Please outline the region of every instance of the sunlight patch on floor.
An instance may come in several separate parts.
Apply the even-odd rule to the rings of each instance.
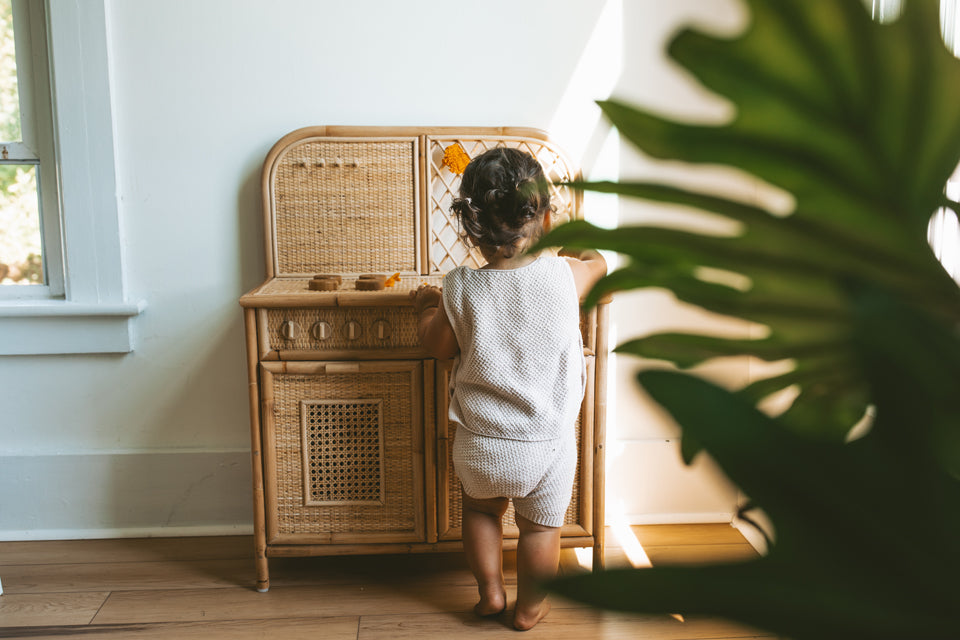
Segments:
[[[592,567],[592,559],[593,549],[590,547],[575,547],[573,550],[577,560],[577,562],[581,568],[588,570]]]
[[[623,512],[623,503],[618,503],[610,521],[609,530],[617,544],[623,551],[633,568],[651,568],[652,564],[642,545],[637,538]]]

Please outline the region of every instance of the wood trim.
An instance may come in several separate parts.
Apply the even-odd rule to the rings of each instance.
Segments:
[[[251,454],[253,489],[253,515],[254,525],[255,559],[257,574],[256,589],[261,592],[269,589],[269,572],[266,554],[265,510],[264,497],[263,462],[260,417],[260,394],[258,374],[257,324],[254,310],[244,309],[244,322],[246,342],[251,440]]]
[[[262,418],[262,441],[269,444],[263,447],[263,451],[266,540],[268,545],[273,543],[279,531],[279,522],[276,507],[277,502],[276,475],[276,448],[268,445],[275,440],[274,407],[274,373],[279,371],[267,365],[272,363],[260,363],[261,394],[260,410]]]
[[[415,534],[418,541],[427,541],[425,505],[425,466],[424,443],[425,433],[424,410],[422,402],[424,395],[424,363],[415,361],[415,367],[410,371],[411,381],[410,387],[411,395],[410,401],[412,413],[413,447],[413,486],[415,510],[414,517]]]
[[[437,543],[438,537],[437,440],[436,434],[438,418],[438,405],[435,381],[437,367],[434,359],[424,361],[423,379],[424,441],[424,504],[426,511],[426,540],[430,543]]]
[[[594,459],[593,490],[595,498],[594,503],[594,527],[593,566],[595,570],[604,568],[605,524],[605,447],[606,429],[608,364],[609,350],[608,338],[610,307],[609,300],[604,300],[597,307],[596,376],[594,434]]]
[[[269,151],[261,172],[261,212],[264,235],[265,263],[266,279],[273,279],[277,273],[276,240],[274,229],[274,218],[272,179],[275,160],[283,150],[279,142]]]
[[[396,359],[415,360],[429,357],[423,348],[397,348],[395,349],[362,349],[350,350],[344,349],[332,350],[310,350],[282,349],[271,353],[275,354],[276,358],[269,358],[264,354],[263,360],[274,359],[288,361],[368,360],[389,360]]]
[[[593,355],[596,353],[597,335],[597,311],[595,307],[586,314],[586,334],[584,337],[584,348],[589,355]]]
[[[437,402],[436,407],[436,455],[435,459],[436,469],[438,538],[442,540],[459,539],[461,534],[457,528],[449,526],[450,518],[449,488],[456,479],[449,473],[448,460],[453,439],[448,418],[449,406],[449,396],[448,392],[449,376],[452,366],[452,360],[436,361],[436,370],[434,385]]]
[[[246,307],[269,308],[284,308],[359,307],[412,306],[409,291],[393,291],[359,292],[348,290],[333,292],[302,292],[304,293],[259,295],[254,292],[241,298],[241,306]],[[409,273],[405,277],[420,277]]]
[[[527,137],[552,142],[547,132],[539,128],[510,126],[503,127],[493,126],[372,126],[337,125],[315,125],[297,129],[283,136],[274,146],[266,158],[271,159],[277,155],[285,148],[302,139],[318,137],[389,138],[401,138],[421,136],[437,136],[468,135],[494,137],[508,136],[513,137]]]
[[[288,361],[262,362],[261,367],[270,373],[299,374],[316,374],[335,373],[343,371],[342,367],[349,368],[349,372],[360,373],[399,372],[422,372],[422,363],[417,361],[403,360],[377,360],[365,361],[339,360],[325,360],[323,361]],[[333,370],[328,372],[328,366]]]
[[[352,553],[361,554],[368,552],[363,550],[371,545],[406,544],[424,544],[424,538],[414,531],[374,532],[351,531],[349,532],[317,533],[311,534],[280,534],[271,539],[271,547],[278,545],[315,546],[316,545],[350,547],[358,547],[358,550]]]
[[[594,481],[594,458],[595,416],[592,410],[595,395],[596,375],[596,358],[592,356],[586,358],[586,366],[587,382],[581,409],[580,476],[579,480],[580,498],[580,522],[584,530],[588,535],[595,530],[594,525],[594,503],[596,498]]]
[[[418,266],[420,275],[429,275],[431,258],[429,241],[431,225],[429,213],[429,186],[427,177],[429,173],[427,152],[428,148],[427,135],[420,135],[418,139],[418,158],[419,172],[417,190],[418,188],[417,216],[419,223],[418,236],[419,258]]]
[[[267,356],[271,351],[267,329],[268,325],[267,318],[267,309],[259,307],[256,311],[256,319],[258,330],[257,334],[258,338],[258,355],[261,360],[272,359]]]
[[[297,557],[353,555],[370,555],[396,553],[449,552],[463,551],[462,541],[452,540],[433,543],[381,543],[359,544],[288,544],[272,545],[267,549],[268,557]],[[561,537],[561,548],[588,547],[593,544],[594,538],[590,536]],[[516,538],[503,538],[503,550],[515,550],[518,542]]]

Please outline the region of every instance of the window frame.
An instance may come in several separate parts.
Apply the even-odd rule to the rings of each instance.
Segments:
[[[45,298],[0,299],[0,355],[95,353],[125,353],[133,350],[132,320],[145,309],[144,302],[126,300],[119,210],[108,42],[108,27],[105,0],[44,0],[45,22],[30,27],[45,29],[49,56],[51,137],[56,159],[51,164],[59,190],[60,247],[45,247],[45,251],[60,251],[63,262],[63,294],[48,290]],[[45,230],[50,223],[49,217],[44,222]]]
[[[60,218],[60,204],[56,157],[53,135],[53,119],[51,107],[51,87],[48,55],[45,2],[31,2],[27,0],[11,0],[14,26],[20,108],[21,140],[2,142],[4,154],[10,158],[5,164],[22,165],[29,164],[35,166],[43,252],[44,284],[5,285],[0,288],[0,300],[24,298],[39,299],[62,297],[65,291]]]

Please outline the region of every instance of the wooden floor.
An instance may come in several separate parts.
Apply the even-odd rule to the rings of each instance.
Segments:
[[[0,576],[4,593],[0,598],[0,637],[35,638],[81,637],[85,639],[156,638],[250,639],[257,638],[352,640],[519,637],[509,626],[509,618],[479,619],[471,613],[477,591],[461,553],[396,556],[362,556],[271,560],[271,591],[259,594],[253,587],[252,536],[209,538],[170,538],[0,543]],[[551,614],[524,638],[585,639],[642,638],[664,640],[750,638],[774,637],[717,619],[687,618],[684,622],[669,616],[632,616],[596,611],[576,603],[554,599]],[[756,554],[736,530],[727,525],[662,525],[631,528],[653,565],[740,560]],[[619,542],[613,532],[608,534],[608,565],[626,564],[628,544]],[[561,571],[582,570],[574,550],[564,550]],[[506,554],[508,598],[514,598],[514,555]]]

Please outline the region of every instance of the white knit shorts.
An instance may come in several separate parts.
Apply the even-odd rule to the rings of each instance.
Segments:
[[[504,497],[512,499],[516,513],[535,523],[557,528],[563,524],[572,493],[577,461],[576,440],[572,424],[565,435],[555,440],[529,442],[481,436],[458,425],[453,450],[453,461],[455,470],[467,495],[477,499]]]

